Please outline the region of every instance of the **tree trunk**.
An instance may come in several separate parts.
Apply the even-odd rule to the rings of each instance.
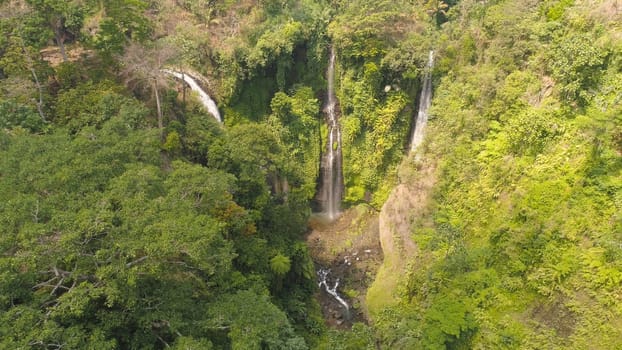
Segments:
[[[64,43],[65,39],[65,38],[59,23],[59,26],[55,26],[54,30],[55,38],[64,62],[68,62],[68,58],[66,52]]]
[[[34,68],[30,68],[32,74],[36,84],[37,88],[38,88],[39,98],[38,102],[36,103],[38,112],[42,120],[46,121],[46,119],[45,115],[43,111],[43,96],[42,87],[38,79],[36,72]]]
[[[158,89],[157,78],[153,77],[153,87],[154,93],[156,100],[157,113],[158,123],[158,127],[160,131],[160,140],[162,144],[166,141],[165,136],[163,122],[163,118],[160,99],[159,93]],[[160,153],[162,164],[162,169],[168,172],[171,168],[170,163],[170,159],[168,153],[164,149],[160,149]]]
[[[36,73],[32,59],[29,54],[22,40],[21,45],[22,43],[22,50],[26,59],[28,68],[32,75],[38,90],[39,99],[36,104],[38,112],[43,121],[47,121],[45,115],[43,111],[43,103],[44,105],[43,96],[43,89],[41,84]]]
[[[182,70],[181,69],[182,75],[182,94],[183,108],[184,116],[185,118],[186,106],[186,89],[185,76],[185,72]]]
[[[161,135],[162,139],[164,135],[163,126],[163,118],[162,114],[160,98],[158,90],[157,78],[153,78],[153,88],[156,100],[157,113],[158,123],[158,127],[160,131]]]

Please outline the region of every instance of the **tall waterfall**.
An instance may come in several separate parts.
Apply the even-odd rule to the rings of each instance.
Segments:
[[[323,205],[323,212],[332,220],[338,216],[340,209],[340,204],[343,194],[342,156],[341,139],[341,134],[339,122],[339,116],[337,112],[337,101],[334,90],[335,50],[331,46],[330,53],[329,64],[327,70],[327,101],[324,110],[328,127],[327,147],[322,162],[322,185],[319,198]]]
[[[190,86],[191,90],[197,92],[200,100],[203,105],[212,116],[220,123],[222,123],[221,116],[218,109],[216,104],[212,98],[201,88],[194,78],[186,73],[182,73],[166,69],[163,69],[162,71],[175,77],[186,82]]]
[[[419,107],[411,140],[411,151],[413,151],[422,143],[426,126],[428,119],[428,110],[431,104],[432,90],[431,75],[434,62],[434,52],[432,49],[429,53],[428,63],[424,74],[423,85],[419,103]]]

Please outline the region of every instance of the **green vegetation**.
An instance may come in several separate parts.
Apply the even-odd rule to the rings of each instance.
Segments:
[[[339,3],[335,17],[328,27],[330,37],[337,50],[339,61],[339,83],[338,95],[342,114],[341,120],[344,150],[345,203],[354,204],[371,197],[373,205],[379,209],[386,198],[395,179],[395,167],[401,159],[407,146],[409,130],[413,113],[413,104],[419,88],[419,67],[424,65],[431,44],[424,34],[431,24],[423,20],[425,16],[409,3],[400,1],[345,1]]]
[[[438,164],[438,180],[429,214],[414,213],[413,238],[419,249],[409,276],[404,281],[402,304],[381,312],[376,324],[385,344],[394,349],[485,349],[616,349],[622,346],[620,328],[622,312],[617,301],[621,288],[622,176],[621,111],[621,14],[613,2],[604,1],[594,8],[585,2],[547,1],[542,3],[508,1],[491,4],[464,2],[449,10],[449,21],[441,28],[436,88],[425,158]]]
[[[315,272],[306,247],[300,242],[310,211],[308,201],[313,195],[319,155],[318,102],[311,89],[299,84],[288,94],[280,92],[272,98],[270,117],[243,115],[244,120],[221,127],[160,70],[171,65],[189,65],[191,61],[172,48],[178,37],[148,37],[161,31],[159,21],[168,20],[158,11],[163,4],[131,0],[87,3],[1,1],[0,122],[0,221],[2,226],[0,268],[0,348],[114,349],[119,348],[152,349],[170,348],[307,349],[324,327],[311,296],[315,289]],[[294,38],[283,37],[285,47]],[[48,42],[60,48],[44,48]],[[73,55],[78,48],[85,54]]]
[[[0,0],[0,349],[376,349],[622,349],[622,5],[616,0],[475,1],[261,0],[209,1],[189,0]],[[408,267],[406,276],[385,269],[376,282],[398,287],[375,291],[370,325],[356,324],[349,331],[327,330],[312,295],[317,291],[314,267],[303,239],[316,192],[320,159],[327,138],[321,108],[326,91],[327,54],[331,44],[337,52],[335,80],[341,118],[346,208],[366,202],[379,211],[397,182],[432,176],[437,177],[427,207],[399,220],[411,226],[414,253],[399,264]],[[404,157],[429,49],[436,51],[433,106],[420,160]],[[183,84],[164,73],[164,67],[204,75],[201,84],[219,104],[225,124],[217,124]],[[354,298],[360,291],[349,288],[341,293]]]
[[[70,348],[157,348],[194,341],[215,346],[230,344],[235,348],[253,348],[265,343],[274,348],[305,348],[303,339],[296,335],[290,322],[301,312],[314,312],[307,299],[313,290],[313,273],[305,247],[293,244],[302,231],[307,210],[292,197],[287,204],[276,198],[254,198],[247,195],[249,186],[259,186],[256,182],[245,183],[242,173],[234,175],[216,167],[193,164],[175,155],[170,144],[180,144],[180,135],[174,131],[169,133],[164,148],[173,162],[164,161],[156,129],[132,127],[132,119],[146,110],[136,102],[116,108],[108,103],[110,117],[96,126],[86,125],[76,132],[59,126],[45,134],[30,134],[19,127],[3,134],[1,151],[2,235],[2,327],[0,333],[3,348],[50,347],[60,343]],[[232,158],[222,158],[231,168],[238,164]],[[249,313],[241,313],[236,305],[246,305]],[[273,223],[275,214],[286,220]],[[249,209],[238,206],[242,202],[249,202]],[[224,136],[211,135],[225,144]],[[254,328],[254,338],[245,332]],[[271,258],[271,251],[283,252]]]

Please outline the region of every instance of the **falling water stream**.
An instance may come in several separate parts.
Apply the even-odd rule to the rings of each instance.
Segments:
[[[431,104],[432,90],[431,75],[434,62],[434,52],[432,49],[429,53],[428,63],[424,74],[423,85],[421,93],[419,107],[411,140],[411,151],[415,151],[422,142],[424,137],[425,128],[428,120],[428,110]]]
[[[337,109],[337,101],[334,90],[335,51],[331,46],[330,53],[329,64],[327,70],[327,102],[324,109],[326,116],[328,128],[327,148],[326,152],[323,156],[322,182],[322,186],[320,194],[320,199],[323,203],[323,210],[330,220],[335,219],[339,214],[340,208],[340,204],[343,194],[342,156],[341,145],[341,134]]]
[[[329,281],[330,269],[324,269],[322,268],[317,271],[319,283],[318,285],[320,288],[324,287],[325,291],[331,295],[343,308],[343,317],[346,319],[350,319],[349,306],[347,302],[338,294],[337,289],[339,285],[339,278],[336,279],[332,288],[329,285]]]
[[[341,145],[341,134],[339,122],[339,117],[337,109],[337,100],[334,89],[335,61],[336,57],[334,48],[330,47],[330,53],[329,62],[326,75],[327,81],[327,100],[324,109],[328,130],[326,149],[322,157],[321,167],[322,175],[322,182],[318,198],[322,204],[323,213],[331,221],[338,217],[340,209],[340,204],[343,194],[342,156]],[[318,286],[322,288],[337,301],[343,310],[342,315],[344,319],[350,320],[349,304],[338,294],[337,289],[339,285],[339,278],[335,279],[331,287],[330,269],[321,268],[317,271],[318,279]]]
[[[220,123],[222,123],[222,119],[216,104],[212,98],[201,88],[194,78],[186,73],[182,73],[166,69],[163,69],[162,71],[175,77],[186,82],[190,86],[191,90],[197,92],[200,100],[203,105],[212,116]]]

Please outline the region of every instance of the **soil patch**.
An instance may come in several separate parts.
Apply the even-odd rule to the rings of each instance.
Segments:
[[[65,46],[67,58],[69,62],[73,62],[90,58],[93,58],[95,54],[93,50],[86,49],[78,44],[74,44]],[[48,62],[50,66],[55,67],[59,65],[64,61],[59,47],[54,46],[50,46],[41,50],[40,52],[42,59]]]

